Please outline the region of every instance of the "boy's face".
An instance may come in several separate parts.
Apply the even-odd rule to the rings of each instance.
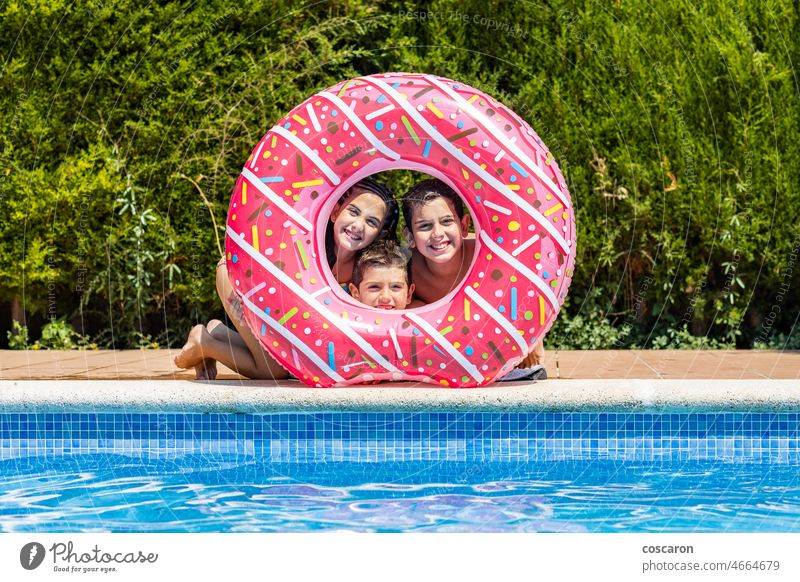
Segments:
[[[358,287],[351,283],[350,288],[352,296],[363,304],[380,309],[405,309],[411,302],[414,289],[414,285],[408,285],[406,269],[398,267],[370,267],[365,270],[362,281]]]
[[[443,197],[439,197],[413,210],[410,225],[412,236],[411,246],[416,248],[427,259],[437,263],[447,263],[455,257],[461,248],[464,238],[468,233],[470,219],[468,213],[462,218],[458,217],[452,202]]]

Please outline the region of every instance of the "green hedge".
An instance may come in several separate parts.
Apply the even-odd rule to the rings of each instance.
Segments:
[[[301,2],[155,3],[129,0],[77,3],[54,0],[48,3],[5,2],[0,9],[0,302],[17,301],[46,320],[64,318],[101,346],[178,345],[192,323],[220,313],[212,280],[231,189],[242,164],[259,138],[279,117],[310,94],[351,76],[389,71],[422,71],[455,78],[501,98],[532,124],[553,151],[569,182],[578,221],[578,264],[568,303],[548,341],[554,347],[800,346],[794,326],[798,316],[799,249],[800,102],[795,64],[800,62],[797,5],[788,1],[757,3],[711,0],[701,7],[689,2],[673,4],[576,2],[551,6],[513,2],[411,2],[331,1],[304,6]],[[392,176],[400,188],[411,178]]]

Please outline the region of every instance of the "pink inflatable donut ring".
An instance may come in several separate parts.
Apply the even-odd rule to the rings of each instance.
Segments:
[[[245,320],[266,350],[282,365],[305,384],[320,387],[342,386],[384,380],[421,381],[449,387],[476,387],[489,384],[516,366],[552,325],[565,298],[573,274],[576,230],[571,198],[564,179],[548,148],[526,123],[496,100],[469,86],[433,75],[393,73],[353,78],[314,95],[285,116],[259,141],[246,163],[233,191],[227,222],[226,251],[229,276],[242,302]],[[462,196],[475,224],[475,252],[469,274],[443,300],[415,309],[388,311],[367,307],[346,294],[332,276],[323,244],[332,208],[349,187],[367,176],[393,169],[417,170],[443,180]]]

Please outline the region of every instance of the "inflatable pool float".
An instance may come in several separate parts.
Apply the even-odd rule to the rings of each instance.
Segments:
[[[384,380],[422,381],[450,387],[475,387],[490,383],[516,366],[553,324],[572,279],[575,253],[575,220],[568,188],[549,150],[525,122],[497,101],[472,87],[433,75],[394,73],[353,78],[314,95],[287,114],[259,141],[245,165],[233,191],[226,229],[226,253],[230,278],[243,304],[245,319],[270,355],[305,384],[321,387],[339,386]],[[324,248],[325,233],[333,207],[346,190],[361,179],[384,170],[413,169],[443,180],[464,198],[476,228],[476,248],[469,274],[443,299],[415,310],[381,311],[358,303],[337,285],[329,269]]]

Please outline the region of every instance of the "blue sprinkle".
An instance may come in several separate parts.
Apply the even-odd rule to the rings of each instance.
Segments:
[[[376,101],[379,105],[380,104],[385,100],[385,95],[381,94],[377,99]]]
[[[272,211],[270,210],[266,210],[264,214],[266,218],[267,217],[270,217],[272,215]]]
[[[265,307],[264,310],[265,314],[269,315],[271,312],[271,308],[269,307]]]
[[[461,86],[459,85],[454,83],[453,86],[452,84],[453,89],[457,89]]]
[[[232,257],[232,261],[235,265],[238,261],[238,255],[234,254]]]
[[[510,162],[511,167],[515,169],[518,173],[522,175],[522,177],[528,177],[528,175],[527,171],[514,161]]]
[[[461,129],[462,128],[464,127],[464,123],[462,121],[458,121],[460,122],[457,122],[457,128]]]
[[[504,240],[503,237],[498,237],[497,239],[497,243],[500,244],[502,244]]]
[[[515,175],[511,175],[509,179],[511,183],[516,182],[517,178],[517,176]]]
[[[330,298],[325,298],[324,301],[325,304],[328,305],[332,302],[331,301]]]
[[[501,313],[504,313],[505,311],[505,306],[502,306],[502,305],[498,307],[498,311]]]
[[[481,198],[480,196],[476,196],[475,199],[477,203],[480,203],[481,202]]]
[[[467,356],[471,356],[474,352],[474,348],[471,346],[467,346],[464,351]]]
[[[285,180],[282,176],[270,176],[266,177],[260,178],[261,181],[265,183],[269,183],[282,182]]]
[[[262,324],[261,329],[261,334],[262,336],[266,335],[266,324]]]
[[[545,271],[544,273],[543,271],[543,278],[547,278],[549,277],[549,273]]]
[[[412,328],[412,331],[415,336],[419,336],[420,334],[419,330],[415,328]]]
[[[338,115],[338,111],[336,109],[332,109],[331,111],[331,115],[332,117],[336,117]]]
[[[396,82],[391,86],[395,89],[399,88],[400,87],[400,83],[398,82]]]
[[[284,128],[287,129],[289,129],[291,127],[291,123],[289,122],[288,122],[284,124]]]
[[[382,121],[378,120],[375,125],[375,127],[377,131],[381,131],[383,129],[384,125]]]
[[[423,158],[427,158],[429,154],[432,142],[430,140],[426,140],[426,143],[423,152]]]

